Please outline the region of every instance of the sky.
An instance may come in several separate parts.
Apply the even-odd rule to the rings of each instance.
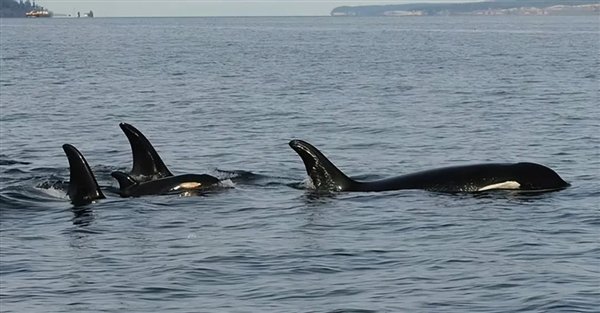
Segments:
[[[470,2],[482,0],[411,0],[370,1],[350,0],[325,0],[321,1],[315,0],[35,0],[36,4],[43,6],[57,14],[68,14],[75,15],[78,11],[83,13],[92,10],[96,17],[150,17],[173,16],[324,16],[329,14],[334,7],[348,5],[367,5],[438,2]]]

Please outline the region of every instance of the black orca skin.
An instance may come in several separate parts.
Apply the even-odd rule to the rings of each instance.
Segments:
[[[133,160],[133,165],[129,175],[141,182],[153,180],[171,176],[174,176],[167,167],[150,142],[138,129],[131,125],[126,123],[119,123],[120,127],[127,137],[131,147]]]
[[[120,195],[123,197],[137,197],[147,195],[151,195],[172,194],[188,192],[199,192],[218,187],[220,182],[218,178],[205,174],[187,174],[172,176],[150,181],[142,182],[138,182],[131,176],[123,172],[116,171],[110,174],[119,182],[120,188]]]
[[[174,176],[164,163],[161,158],[147,138],[135,127],[126,123],[119,123],[120,127],[127,137],[131,146],[133,158],[133,166],[129,174],[117,171],[110,174],[119,182],[120,188],[119,192],[122,197],[167,194],[189,192],[196,192],[214,188],[220,183],[219,179],[210,175],[204,174],[186,174]]]
[[[534,163],[507,163],[479,164],[449,167],[428,170],[370,182],[361,182],[351,179],[342,172],[316,148],[307,142],[300,140],[293,140],[288,143],[299,155],[305,164],[306,170],[316,190],[331,191],[383,191],[409,189],[419,189],[442,192],[479,192],[491,190],[546,191],[558,190],[570,186],[558,174],[548,167]]]
[[[62,147],[69,161],[70,177],[69,187],[67,193],[73,204],[77,206],[88,204],[98,199],[104,199],[105,197],[101,191],[94,175],[86,160],[80,152],[73,146],[69,144],[64,144]]]

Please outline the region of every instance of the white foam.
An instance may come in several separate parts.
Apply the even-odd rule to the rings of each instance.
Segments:
[[[54,198],[61,199],[69,200],[69,198],[65,190],[52,187],[44,188],[38,187],[34,188],[49,196]]]
[[[228,188],[235,188],[235,183],[230,179],[227,179],[220,181],[220,185],[223,187]]]
[[[305,187],[305,188],[310,189],[316,189],[316,188],[311,178],[307,177],[302,183]]]

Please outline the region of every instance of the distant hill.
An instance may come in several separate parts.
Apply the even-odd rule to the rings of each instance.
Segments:
[[[595,15],[600,14],[600,0],[493,0],[489,1],[464,3],[432,3],[388,5],[346,6],[338,7],[332,10],[331,15],[334,16],[420,16],[453,15]]]
[[[0,0],[0,18],[9,17],[26,17],[25,14],[33,10],[41,10],[44,9],[40,6],[36,5],[28,0],[24,1],[22,0],[18,1],[14,0]]]

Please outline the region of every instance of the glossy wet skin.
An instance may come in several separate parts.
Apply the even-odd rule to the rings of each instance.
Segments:
[[[371,182],[360,182],[352,180],[333,165],[317,148],[302,140],[292,140],[289,144],[299,155],[303,160],[308,174],[317,190],[342,191],[380,191],[410,189],[420,189],[444,192],[474,192],[500,189],[537,191],[544,191],[561,189],[570,186],[552,170],[542,165],[533,163],[497,164],[480,164],[440,168],[418,172]]]
[[[67,193],[73,204],[77,206],[87,204],[97,199],[101,199],[105,198],[99,187],[95,177],[85,158],[83,156],[75,147],[69,144],[64,144],[63,149],[69,161],[70,177],[69,185]]]
[[[131,147],[132,152],[133,164],[132,169],[129,174],[137,180],[140,181],[148,181],[168,177],[173,175],[167,167],[147,138],[138,129],[131,125],[126,123],[120,123],[119,126],[127,137]]]
[[[289,142],[290,147],[298,153],[305,165],[307,173],[311,179],[313,184],[317,190],[327,190],[338,191],[349,190],[351,187],[351,182],[347,176],[345,175],[338,169],[317,149],[306,142],[299,140],[293,140]]]
[[[134,196],[133,197],[149,195],[157,195],[189,192],[191,191],[198,192],[211,189],[218,187],[220,182],[218,178],[205,174],[188,174],[166,177],[161,179],[144,182],[137,182],[125,173],[121,172],[113,172],[111,175],[120,182],[120,195],[124,197]]]

